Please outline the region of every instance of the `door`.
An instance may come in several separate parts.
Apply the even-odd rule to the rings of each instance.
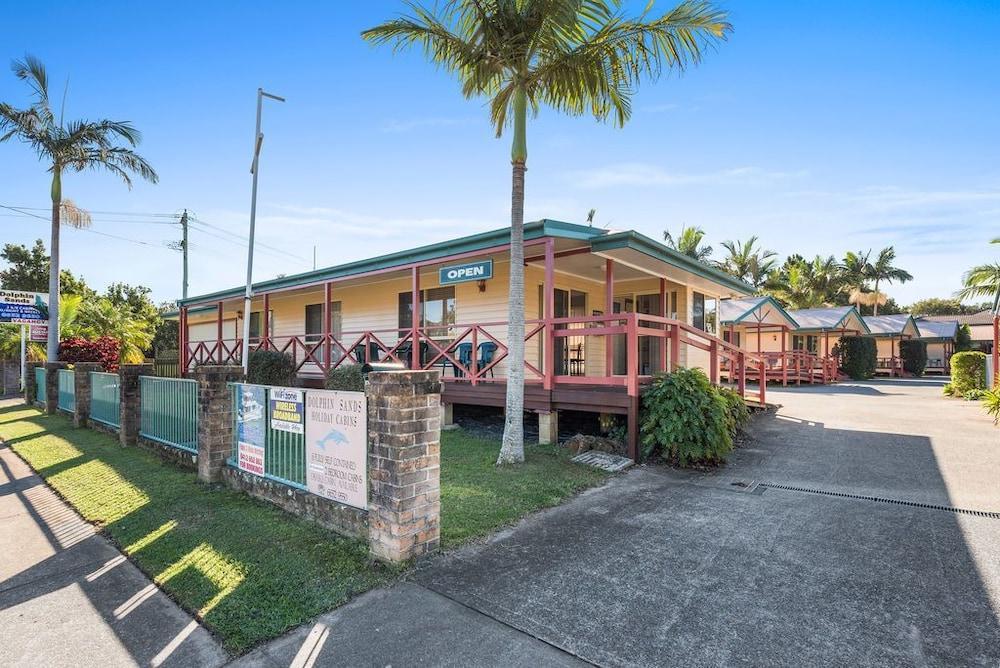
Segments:
[[[661,360],[660,339],[649,336],[638,336],[639,352],[639,375],[650,375],[663,369]],[[659,294],[650,294],[638,295],[636,299],[636,313],[661,316],[662,312]],[[658,329],[664,326],[658,323],[645,323],[644,326]]]
[[[614,346],[613,355],[613,375],[625,375],[627,366],[627,352],[626,347],[627,335],[623,334],[617,334],[610,337]],[[613,304],[613,313],[631,313],[635,311],[635,303],[632,295],[615,297]]]

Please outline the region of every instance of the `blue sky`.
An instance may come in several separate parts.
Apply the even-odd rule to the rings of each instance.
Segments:
[[[158,300],[174,299],[180,292],[180,256],[162,245],[180,230],[146,214],[190,211],[214,228],[246,235],[256,87],[287,96],[288,103],[266,105],[257,237],[270,248],[257,253],[255,278],[312,269],[313,244],[321,267],[509,224],[509,143],[493,137],[483,102],[463,100],[454,81],[415,53],[397,54],[362,43],[358,32],[402,10],[395,0],[359,3],[130,3],[26,2],[7,9],[0,27],[0,58],[9,60],[29,51],[46,62],[56,91],[68,80],[67,117],[128,119],[145,134],[141,151],[161,174],[158,186],[139,184],[131,191],[107,174],[70,175],[63,193],[94,213],[94,231],[145,242],[140,244],[71,229],[63,231],[63,264],[99,288],[116,279],[150,286]],[[993,1],[803,2],[728,0],[735,33],[702,66],[639,88],[632,121],[623,129],[545,110],[530,122],[526,218],[548,217],[581,223],[592,206],[602,227],[638,230],[655,238],[684,224],[702,226],[712,244],[757,234],[769,249],[812,256],[895,244],[900,262],[917,280],[889,290],[901,303],[955,292],[964,269],[999,255],[986,241],[1000,234],[1000,85],[1000,51],[988,44],[1000,31],[1000,7]],[[245,247],[209,236],[203,228],[192,232],[191,294],[239,285],[244,277]],[[48,175],[25,146],[0,144],[0,205],[47,207]],[[48,234],[45,221],[0,213],[0,242],[29,243]],[[28,102],[24,84],[0,70],[0,99],[19,106]]]

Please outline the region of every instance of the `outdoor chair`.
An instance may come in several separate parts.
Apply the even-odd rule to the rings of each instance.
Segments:
[[[454,355],[459,365],[449,362],[452,368],[455,377],[464,377],[466,373],[465,369],[468,369],[471,364],[472,358],[472,351],[473,347],[471,342],[462,342],[454,350]]]
[[[363,343],[356,345],[353,351],[358,364],[364,364],[378,361],[380,357],[380,348],[378,344],[374,342],[369,342],[368,346],[367,355],[365,353],[365,347]]]
[[[494,359],[497,348],[497,344],[492,342],[484,342],[479,344],[478,351],[477,369],[481,370],[491,363]],[[494,370],[491,368],[489,372],[490,377],[494,377]]]

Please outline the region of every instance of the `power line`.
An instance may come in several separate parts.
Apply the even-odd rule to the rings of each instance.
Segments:
[[[247,245],[249,241],[247,237],[230,231],[216,225],[211,224],[195,216],[191,216],[189,221],[212,229],[238,239],[243,245]],[[282,254],[301,261],[306,261],[306,258],[273,246],[268,245],[256,240],[255,246],[269,250],[273,252]],[[199,230],[204,233],[208,233],[205,229]]]
[[[133,243],[145,246],[156,248],[161,247],[156,244],[141,240],[125,237],[88,228],[77,228],[70,226],[66,226],[70,229],[97,234],[103,236]],[[52,221],[43,216],[30,213],[22,212],[25,217],[29,217],[43,221],[47,223]],[[4,208],[17,211],[15,207],[0,205],[0,208]]]
[[[118,215],[134,217],[152,217],[171,218],[178,219],[181,215],[170,213],[125,212],[107,211],[92,211],[88,210],[89,213],[101,215]],[[9,205],[4,207],[17,210],[38,211],[50,211],[52,207],[39,207],[17,206]]]

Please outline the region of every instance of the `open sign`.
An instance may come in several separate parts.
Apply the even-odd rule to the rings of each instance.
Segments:
[[[486,260],[477,261],[444,267],[439,268],[439,285],[445,285],[473,281],[484,280],[492,278],[493,274],[493,262],[491,258]]]

